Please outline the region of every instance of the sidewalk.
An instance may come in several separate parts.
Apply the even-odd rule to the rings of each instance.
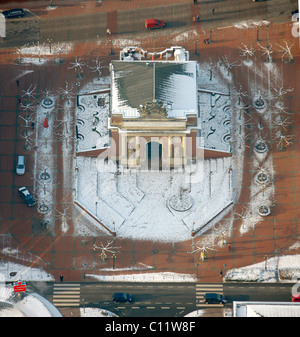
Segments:
[[[115,55],[111,56],[106,45],[94,43],[77,43],[64,59],[65,63],[57,64],[49,61],[43,66],[16,65],[10,62],[17,57],[15,53],[1,53],[0,64],[0,76],[6,80],[0,83],[0,139],[1,143],[0,156],[1,181],[0,186],[0,208],[1,218],[0,235],[14,235],[10,246],[37,258],[28,264],[35,268],[42,265],[40,259],[49,264],[49,272],[59,281],[59,275],[63,272],[65,281],[88,281],[85,274],[102,273],[102,268],[112,268],[114,262],[116,270],[110,274],[121,274],[127,271],[116,271],[122,268],[130,268],[138,263],[153,267],[155,272],[171,272],[198,275],[198,282],[221,282],[220,270],[235,268],[264,261],[265,255],[272,256],[276,254],[296,254],[300,249],[288,250],[291,245],[299,241],[299,202],[297,197],[299,193],[299,122],[299,81],[297,77],[298,65],[300,58],[299,46],[296,42],[293,53],[296,62],[290,63],[281,60],[281,55],[278,51],[274,52],[273,60],[276,67],[269,72],[270,78],[260,76],[264,63],[259,52],[253,68],[239,66],[233,68],[234,85],[241,84],[244,90],[250,90],[253,82],[266,84],[269,91],[278,84],[283,76],[283,86],[294,88],[286,97],[292,125],[288,127],[289,133],[294,135],[293,144],[282,151],[278,151],[277,144],[266,124],[264,134],[270,146],[275,170],[275,204],[270,215],[245,234],[240,234],[241,219],[237,217],[235,221],[235,228],[227,240],[232,245],[229,252],[226,247],[208,253],[208,259],[203,262],[199,260],[199,256],[186,253],[191,250],[192,239],[186,242],[165,243],[161,242],[145,242],[116,238],[115,245],[123,247],[115,262],[111,257],[105,261],[100,260],[98,253],[93,250],[93,245],[113,239],[100,231],[93,235],[75,232],[75,223],[80,220],[90,229],[89,223],[76,208],[70,209],[67,231],[62,231],[60,222],[56,220],[53,228],[44,231],[40,226],[41,215],[31,209],[27,209],[20,201],[15,188],[22,184],[32,187],[35,149],[24,151],[24,141],[20,136],[23,130],[19,115],[21,111],[17,101],[23,91],[32,84],[36,84],[39,93],[50,87],[56,92],[68,82],[75,83],[74,72],[67,69],[76,56],[88,60],[99,54],[107,66],[111,58],[117,58],[119,48],[115,47]],[[179,44],[189,50],[192,60],[216,62],[226,54],[231,60],[240,59],[240,47],[243,43],[258,49],[256,38],[257,31],[255,26],[244,29],[234,28],[220,29],[213,32],[213,43],[207,45],[202,42],[205,35],[200,26],[181,39]],[[58,182],[56,192],[56,207],[61,210],[72,202],[72,192],[69,185],[63,183],[65,170],[62,145],[58,144],[54,148],[53,156],[56,161],[56,181]],[[248,148],[245,156],[243,190],[235,208],[228,217],[250,206],[249,182],[253,179],[254,171],[251,161],[253,155],[252,148]],[[285,40],[292,41],[290,30],[290,23],[277,25],[271,24],[268,31],[270,42],[275,46]],[[107,11],[107,1],[103,0],[101,7],[94,1],[81,3],[83,7],[64,7],[59,9],[62,15],[94,10]],[[29,174],[21,178],[14,174],[14,159],[17,154],[23,154],[29,157]],[[149,4],[149,1],[117,1],[110,1],[110,10],[117,10]],[[157,39],[156,44],[157,49],[169,46],[173,36],[162,36]],[[146,38],[141,40],[141,44],[145,50],[153,48],[153,40]],[[261,26],[259,31],[261,44],[266,43],[267,31],[265,26]],[[88,84],[95,74],[86,73],[81,85]],[[16,86],[15,79],[21,72],[30,71],[26,76],[20,77],[20,87]],[[54,15],[57,10],[53,10],[44,15]],[[150,5],[157,5],[162,2],[155,0]],[[253,131],[259,120],[253,120]],[[174,3],[174,0],[168,0],[163,3]],[[108,76],[107,68],[103,75]],[[14,261],[21,263],[22,259]]]

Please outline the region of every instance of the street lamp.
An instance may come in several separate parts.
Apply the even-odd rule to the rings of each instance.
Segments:
[[[195,55],[197,55],[197,45],[199,41],[197,40],[194,41],[195,45]]]
[[[267,42],[267,49],[269,46],[269,25],[267,25],[266,28]]]
[[[198,280],[198,271],[199,263],[196,264],[197,270],[196,268],[197,276],[197,282]]]
[[[115,264],[116,254],[114,251],[112,255],[113,261],[113,269],[115,269]]]
[[[109,35],[110,37],[110,50],[111,48],[110,54],[113,55],[112,44],[111,32],[109,28],[108,28],[106,32],[108,37]]]
[[[256,29],[257,33],[256,36],[257,34],[256,39],[258,43],[259,41],[259,31],[260,27],[258,25]]]
[[[51,38],[45,37],[46,40],[49,44],[50,55],[52,53],[51,50],[51,44],[53,40]]]
[[[265,270],[267,270],[267,263],[268,257],[266,254],[264,258],[265,260]]]
[[[212,34],[213,30],[214,29],[210,28],[210,42],[213,42],[212,38]]]

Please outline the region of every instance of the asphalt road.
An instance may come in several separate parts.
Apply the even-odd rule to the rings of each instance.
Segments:
[[[15,47],[20,47],[27,43],[46,42],[50,40],[54,42],[69,42],[95,40],[98,38],[106,38],[106,29],[112,25],[110,21],[115,21],[116,28],[111,27],[113,31],[113,36],[123,38],[134,38],[137,34],[140,38],[141,36],[166,35],[177,32],[180,33],[191,29],[191,25],[200,25],[197,23],[192,23],[191,6],[190,2],[168,6],[162,6],[150,8],[139,8],[131,10],[108,13],[99,13],[85,14],[73,16],[48,18],[39,17],[34,13],[27,11],[25,17],[17,19],[4,20],[0,21],[0,48]],[[214,29],[222,27],[232,26],[241,22],[266,20],[274,22],[282,22],[291,20],[290,12],[297,7],[297,0],[272,0],[256,2],[249,0],[240,1],[232,0],[217,1],[200,1],[199,11],[201,26],[202,30]],[[165,29],[160,29],[155,31],[146,31],[144,26],[145,18],[154,17],[165,20],[167,24]],[[212,7],[215,7],[215,14],[212,13]]]
[[[291,302],[291,293],[293,284],[271,283],[233,283],[229,284],[225,283],[224,286],[224,294],[227,300],[231,301],[250,301],[283,302]]]
[[[197,310],[196,303],[196,283],[146,283],[92,282],[80,283],[80,307],[96,307],[111,311],[122,317],[182,317],[191,312]],[[279,302],[291,302],[291,292],[293,284],[271,283],[223,283],[223,293],[225,297],[229,302],[225,307],[232,308],[232,301],[256,301]],[[27,282],[27,288],[38,293],[52,302],[53,294],[53,282]],[[111,299],[114,292],[124,292],[132,294],[133,299],[132,303],[113,303]],[[213,306],[206,305],[205,307],[213,309]],[[198,307],[200,309],[204,307]]]

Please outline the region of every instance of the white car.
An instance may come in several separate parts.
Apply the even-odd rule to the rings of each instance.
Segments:
[[[24,175],[25,173],[25,157],[23,156],[18,156],[17,161],[16,170],[16,174],[19,175]]]

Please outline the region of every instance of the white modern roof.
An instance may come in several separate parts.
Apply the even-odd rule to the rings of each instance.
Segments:
[[[233,301],[233,316],[236,317],[300,317],[300,303],[290,302],[237,302]]]

